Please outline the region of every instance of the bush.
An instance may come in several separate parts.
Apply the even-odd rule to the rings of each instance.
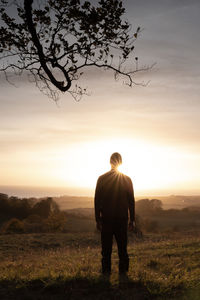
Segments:
[[[34,214],[29,215],[25,220],[24,218],[24,222],[32,224],[35,223],[42,223],[42,219],[43,220],[41,216]]]
[[[24,221],[25,232],[32,233],[38,233],[43,231],[43,220],[41,216],[35,214],[31,214],[33,215],[28,216]]]
[[[66,217],[64,213],[60,212],[56,213],[51,213],[49,217],[48,218],[44,220],[43,227],[44,231],[51,232],[59,232],[63,230],[66,223]]]
[[[43,218],[48,218],[52,213],[56,213],[55,214],[59,212],[59,208],[57,203],[52,199],[54,198],[49,197],[48,198],[42,199],[34,205],[34,206],[32,210],[32,214],[35,214],[41,216]]]
[[[24,223],[18,219],[14,218],[11,219],[7,222],[4,224],[3,229],[3,233],[23,233],[24,231]]]
[[[158,222],[153,220],[145,219],[144,222],[143,227],[144,225],[144,230],[147,232],[158,232],[158,227],[159,229]]]

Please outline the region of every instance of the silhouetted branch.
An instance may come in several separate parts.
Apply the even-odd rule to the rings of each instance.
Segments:
[[[69,92],[78,102],[83,94],[88,94],[86,89],[80,87],[78,84],[72,85],[73,81],[79,81],[85,70],[91,67],[102,68],[105,70],[113,70],[116,79],[119,75],[127,79],[126,84],[131,85],[144,83],[136,83],[134,77],[136,73],[149,70],[154,66],[138,67],[138,58],[134,56],[134,44],[142,30],[138,27],[135,32],[132,32],[132,26],[122,18],[125,11],[121,0],[100,0],[98,5],[94,6],[88,1],[81,2],[77,0],[58,1],[48,0],[41,3],[31,0],[16,1],[0,0],[1,5],[0,12],[4,25],[0,27],[0,69],[5,75],[6,80],[8,80],[8,70],[15,71],[21,76],[24,71],[28,72],[38,88],[44,93],[55,100],[59,98],[59,91],[64,92]],[[9,13],[8,4],[16,9],[18,15],[13,18]],[[131,70],[125,70],[126,62],[131,66]],[[131,55],[133,55],[131,64]]]

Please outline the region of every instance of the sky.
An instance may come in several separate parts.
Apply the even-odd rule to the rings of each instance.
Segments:
[[[137,0],[123,0],[127,12],[125,16],[135,28],[141,26],[142,32],[135,45],[140,64],[149,65],[156,63],[152,70],[136,77],[137,82],[150,82],[145,87],[137,85],[130,88],[124,85],[122,81],[114,81],[113,73],[92,69],[83,76],[80,82],[90,90],[90,96],[84,96],[78,103],[67,93],[61,96],[58,105],[44,95],[31,83],[24,78],[13,78],[17,88],[6,82],[2,73],[0,78],[0,192],[8,192],[10,187],[17,186],[55,188],[58,194],[87,195],[93,195],[98,176],[109,170],[109,159],[111,154],[116,151],[121,152],[124,164],[122,171],[132,178],[136,195],[191,194],[200,194],[200,78],[199,59],[200,42],[199,35],[200,21],[199,17],[200,1],[155,0],[151,1]],[[29,191],[31,197],[31,187]]]

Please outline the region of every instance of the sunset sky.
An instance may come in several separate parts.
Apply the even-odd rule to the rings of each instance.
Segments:
[[[135,46],[141,65],[156,63],[155,67],[150,71],[136,78],[136,82],[151,81],[146,87],[139,86],[127,87],[120,81],[115,81],[112,73],[93,69],[85,73],[81,82],[91,91],[91,95],[83,97],[80,102],[75,102],[69,94],[62,95],[57,105],[50,99],[40,93],[38,89],[24,78],[13,78],[17,88],[7,83],[1,73],[0,78],[0,185],[5,187],[0,188],[0,192],[7,191],[5,186],[21,186],[58,187],[62,196],[65,187],[65,193],[77,195],[93,195],[96,182],[99,175],[109,170],[109,156],[116,151],[121,152],[124,163],[123,172],[132,178],[136,195],[148,195],[180,193],[185,194],[200,194],[200,60],[199,56],[200,46],[199,32],[200,24],[200,1],[170,0],[155,0],[151,1],[137,0],[125,0],[124,4],[127,12],[126,17],[135,27],[140,26],[143,30]]]

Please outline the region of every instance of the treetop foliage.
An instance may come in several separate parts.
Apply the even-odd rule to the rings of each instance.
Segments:
[[[134,43],[141,31],[140,27],[133,31],[129,21],[122,19],[126,9],[123,6],[123,1],[117,0],[100,0],[97,5],[93,5],[90,1],[72,0],[59,0],[61,1],[47,0],[40,1],[32,0],[17,0],[19,1],[0,0],[0,13],[3,24],[0,28],[0,71],[4,72],[7,80],[9,80],[9,71],[13,71],[18,75],[22,75],[23,71],[27,71],[30,77],[41,91],[56,100],[58,99],[59,91],[64,92],[68,92],[78,101],[83,94],[87,94],[87,90],[81,87],[78,82],[81,75],[90,67],[102,68],[106,70],[110,69],[114,72],[115,78],[120,75],[126,79],[126,83],[130,86],[136,83],[133,78],[136,72],[148,70],[146,66],[138,68],[138,57],[134,57]],[[125,64],[129,58],[131,58],[128,69]]]

